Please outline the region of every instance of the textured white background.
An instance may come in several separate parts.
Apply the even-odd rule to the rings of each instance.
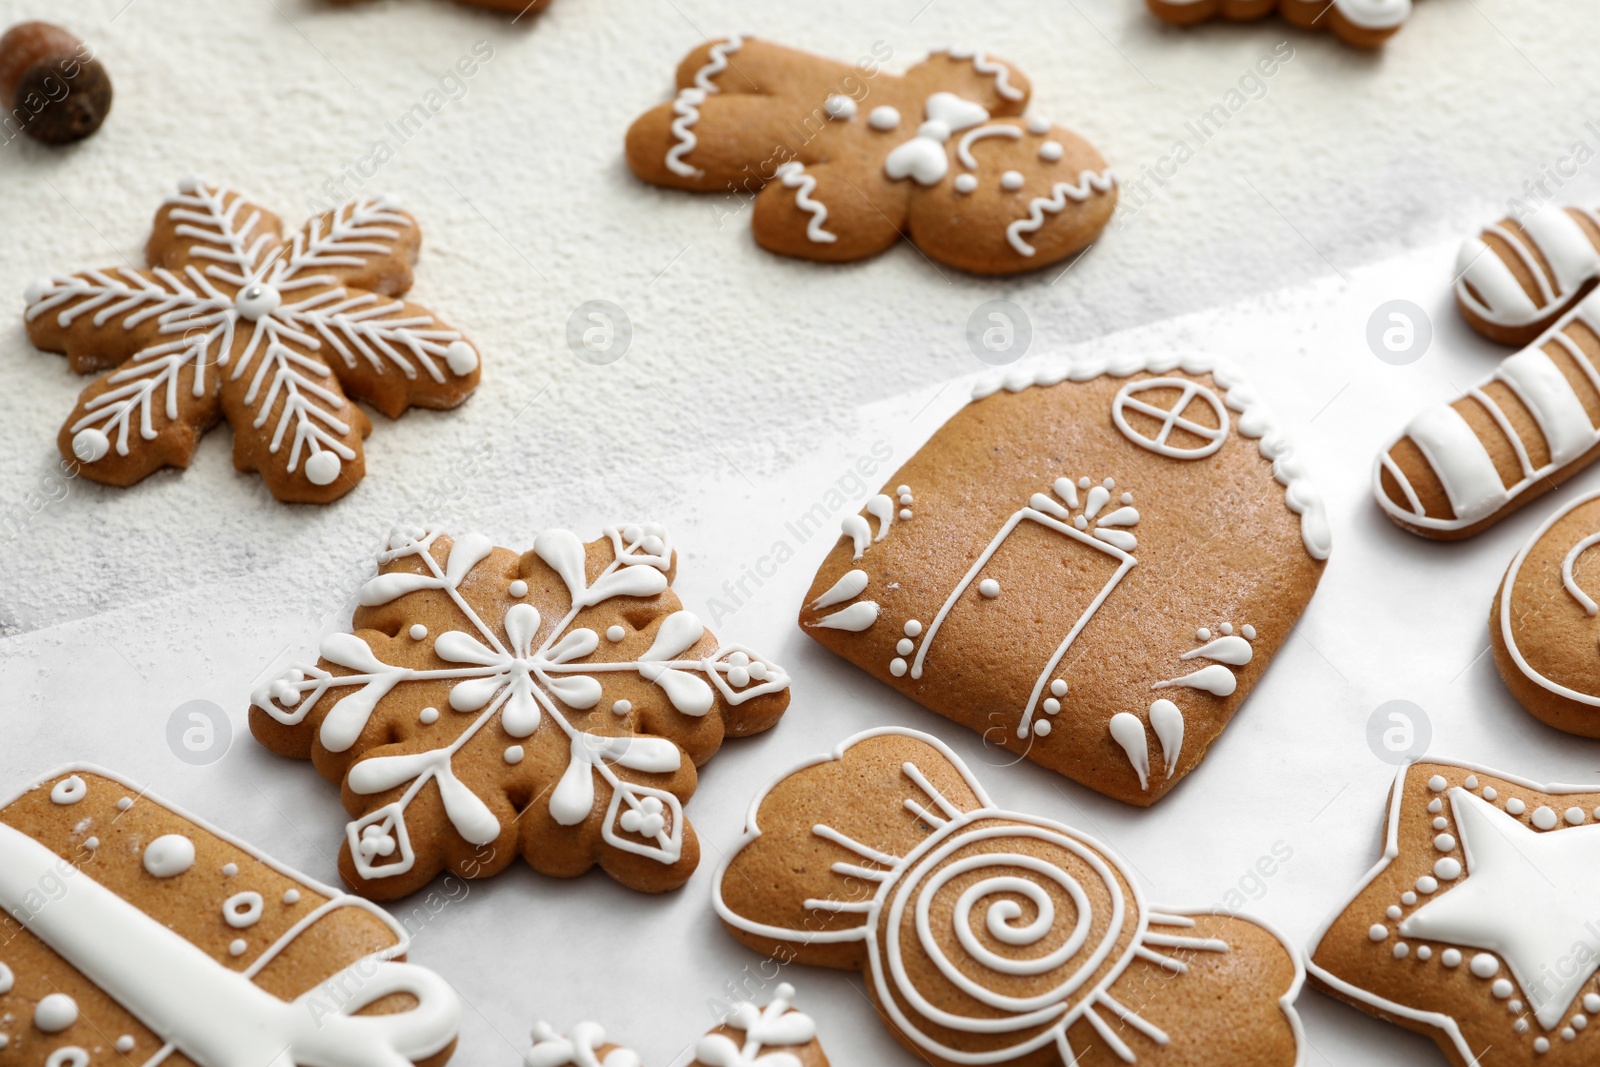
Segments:
[[[319,877],[331,878],[341,819],[336,791],[305,765],[270,758],[243,734],[249,688],[337,622],[378,538],[399,517],[443,519],[522,547],[546,524],[593,535],[605,522],[646,516],[670,523],[680,546],[680,593],[699,611],[880,438],[904,460],[955,407],[977,369],[963,327],[982,300],[1010,298],[1032,318],[1035,353],[1204,349],[1235,355],[1299,441],[1330,503],[1337,549],[1315,602],[1264,683],[1191,781],[1152,812],[1131,811],[1031,767],[984,769],[997,755],[809,644],[791,618],[825,545],[814,540],[718,629],[783,661],[797,678],[790,716],[768,737],[731,745],[707,767],[691,810],[707,859],[684,892],[641,900],[597,876],[561,884],[514,869],[428,923],[413,956],[450,976],[468,1003],[459,1063],[515,1063],[534,1019],[601,1018],[656,1064],[669,1064],[710,1020],[704,1004],[759,963],[720,932],[706,905],[709,876],[757,786],[788,764],[866,726],[893,722],[935,731],[969,755],[1000,802],[1067,820],[1114,843],[1159,902],[1218,903],[1279,840],[1295,852],[1250,906],[1302,942],[1376,856],[1388,768],[1367,750],[1365,722],[1383,700],[1412,699],[1431,717],[1434,749],[1534,777],[1592,782],[1595,749],[1539,727],[1507,698],[1486,655],[1485,615],[1497,578],[1520,541],[1570,490],[1460,547],[1426,544],[1390,528],[1367,496],[1371,455],[1416,408],[1486,373],[1500,353],[1461,326],[1447,296],[1455,242],[1582,139],[1597,148],[1591,53],[1600,13],[1592,4],[1422,0],[1412,22],[1377,56],[1269,22],[1177,32],[1155,23],[1135,0],[1042,4],[909,0],[748,5],[731,0],[564,0],[521,22],[436,0],[382,0],[369,4],[95,0],[71,6],[0,0],[0,19],[63,18],[98,47],[119,92],[111,122],[91,141],[61,152],[18,141],[0,148],[0,294],[49,271],[138,260],[154,206],[187,171],[238,185],[290,220],[479,40],[493,44],[495,58],[366,187],[401,193],[426,230],[415,296],[470,332],[486,356],[483,388],[462,410],[376,420],[363,486],[329,509],[285,508],[230,466],[226,428],[213,432],[186,473],[162,472],[130,491],[79,484],[35,513],[31,499],[55,470],[54,433],[83,382],[28,343],[18,316],[1,325],[0,527],[1,792],[71,758],[112,764]],[[939,271],[906,246],[849,268],[786,262],[754,248],[743,217],[720,223],[709,199],[638,186],[620,161],[621,136],[633,115],[666,96],[678,57],[705,36],[740,28],[848,59],[884,40],[902,65],[942,42],[971,42],[1017,62],[1035,82],[1034,108],[1092,137],[1126,180],[1136,177],[1282,39],[1296,55],[1149,203],[1130,193],[1114,230],[1072,270],[994,282]],[[1309,1064],[1442,1063],[1426,1043],[1306,993]],[[795,975],[838,1064],[910,1062],[877,1027],[857,977]],[[235,747],[219,765],[192,770],[167,752],[166,717],[187,699],[213,700],[234,716]],[[1399,296],[1426,307],[1437,332],[1429,355],[1405,369],[1379,363],[1362,338],[1372,309]],[[597,297],[623,305],[636,331],[628,357],[603,369],[574,360],[563,339],[572,308]],[[1559,194],[1592,203],[1599,181],[1586,169]]]

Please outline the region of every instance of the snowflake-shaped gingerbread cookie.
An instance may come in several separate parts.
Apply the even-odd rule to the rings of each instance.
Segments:
[[[259,741],[279,754],[313,760],[321,774],[340,783],[351,815],[339,868],[347,881],[369,897],[392,900],[422,886],[445,867],[471,879],[499,873],[520,853],[537,871],[558,876],[579,875],[596,863],[628,887],[657,892],[681,885],[697,866],[698,845],[681,807],[696,787],[696,767],[714,755],[725,735],[744,736],[772,727],[788,704],[788,677],[780,667],[737,645],[719,643],[669,589],[676,557],[661,526],[633,524],[611,528],[587,546],[567,530],[545,530],[521,556],[476,534],[453,538],[437,530],[397,529],[378,558],[378,574],[362,586],[352,631],[324,638],[318,664],[289,670],[253,694],[251,729]]]
[[[902,75],[883,73],[873,64],[851,66],[761,40],[736,35],[700,45],[678,66],[676,97],[636,119],[627,136],[627,160],[637,176],[653,184],[724,194],[735,212],[753,199],[752,229],[758,243],[776,253],[833,262],[858,260],[882,252],[904,235],[931,259],[977,274],[1005,274],[1047,266],[1089,245],[1109,220],[1117,199],[1114,178],[1098,151],[1082,137],[1040,118],[1023,118],[1031,86],[1018,70],[979,51],[952,48],[934,53]]]
[[[231,190],[190,178],[158,210],[146,253],[149,269],[118,267],[43,278],[27,288],[26,322],[30,338],[41,348],[66,354],[78,374],[104,372],[84,390],[58,438],[59,451],[87,478],[116,486],[129,486],[164,466],[187,467],[202,434],[224,417],[234,430],[234,466],[260,472],[273,496],[285,501],[327,503],[352,490],[365,474],[362,440],[372,424],[352,400],[363,400],[393,419],[412,406],[451,409],[475,389],[481,372],[478,352],[462,335],[424,308],[397,298],[410,288],[421,235],[415,220],[388,197],[362,197],[312,219],[286,240],[279,219]]]

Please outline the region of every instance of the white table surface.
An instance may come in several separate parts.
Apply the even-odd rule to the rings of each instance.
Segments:
[[[1330,505],[1336,547],[1319,594],[1263,683],[1190,781],[1150,812],[1125,808],[1027,764],[1003,770],[974,737],[898,697],[798,634],[793,612],[827,546],[812,540],[718,630],[784,662],[796,679],[791,712],[772,735],[730,745],[705,769],[690,811],[705,848],[704,866],[681,893],[645,900],[596,875],[564,884],[514,868],[425,924],[412,955],[455,981],[467,1006],[458,1063],[517,1063],[534,1020],[600,1019],[654,1064],[681,1063],[724,992],[761,963],[721,932],[707,905],[710,875],[757,787],[796,760],[871,725],[901,724],[933,731],[970,757],[999,802],[1069,821],[1109,841],[1143,876],[1155,901],[1218,903],[1278,841],[1294,852],[1248,906],[1302,942],[1376,858],[1390,768],[1367,748],[1366,719],[1383,701],[1412,700],[1430,717],[1433,749],[1550,781],[1593,781],[1596,747],[1540,727],[1508,698],[1486,653],[1489,598],[1514,549],[1551,509],[1600,478],[1592,474],[1468,543],[1427,544],[1390,526],[1369,498],[1371,456],[1422,403],[1452,395],[1504,354],[1461,324],[1447,291],[1457,242],[1582,141],[1600,151],[1591,61],[1600,8],[1581,2],[1422,0],[1410,24],[1376,57],[1269,22],[1178,31],[1159,25],[1133,0],[743,4],[730,0],[564,0],[521,22],[437,0],[386,0],[341,8],[305,0],[89,0],[72,6],[0,0],[0,20],[62,18],[99,48],[119,91],[113,117],[95,138],[62,152],[19,141],[0,147],[0,292],[17,294],[39,273],[138,259],[157,202],[185,172],[237,184],[289,219],[479,40],[495,57],[367,186],[400,193],[425,225],[416,296],[468,330],[485,354],[484,385],[462,410],[376,420],[366,482],[332,508],[285,508],[231,467],[227,429],[212,432],[187,473],[162,472],[130,491],[74,482],[33,513],[55,464],[54,435],[82,383],[27,341],[19,315],[0,328],[0,356],[14,385],[0,393],[0,541],[0,691],[6,694],[0,792],[75,758],[110,764],[318,877],[331,878],[342,815],[334,786],[249,740],[244,715],[252,685],[339,624],[377,541],[397,518],[437,519],[521,548],[548,524],[592,535],[606,522],[645,517],[670,523],[680,547],[679,592],[698,611],[879,439],[903,460],[955,409],[981,366],[966,347],[965,321],[984,299],[1012,299],[1033,321],[1033,358],[1082,352],[1205,350],[1234,356],[1292,432]],[[1296,55],[1162,190],[1120,220],[1073,270],[991,281],[938,271],[906,246],[855,267],[808,266],[755,249],[742,218],[720,225],[707,199],[639,186],[619,158],[626,123],[668,93],[672,66],[703,36],[738,28],[845,58],[885,40],[904,64],[943,42],[972,42],[1017,62],[1035,81],[1034,108],[1091,136],[1127,182],[1156,161],[1260,57],[1287,38]],[[792,973],[836,1063],[913,1063],[877,1025],[858,976]],[[1307,1064],[1443,1063],[1425,1042],[1306,992]],[[630,353],[606,368],[578,362],[563,341],[571,309],[597,297],[621,304],[636,329]],[[212,767],[186,767],[165,746],[167,716],[194,698],[228,709],[234,748]],[[1379,362],[1363,338],[1373,308],[1402,297],[1432,316],[1433,348],[1405,368]],[[1591,163],[1556,195],[1592,204],[1599,185]],[[463,458],[488,443],[489,458],[463,478]]]

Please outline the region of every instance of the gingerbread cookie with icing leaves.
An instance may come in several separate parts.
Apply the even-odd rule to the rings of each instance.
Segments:
[[[777,987],[773,997],[764,1007],[751,1001],[740,1002],[727,1013],[722,1023],[695,1043],[695,1057],[687,1067],[829,1067],[829,1061],[820,1044],[814,1019],[794,1008],[796,989],[786,981]],[[533,1029],[533,1047],[524,1059],[525,1067],[640,1067],[642,1060],[630,1050],[608,1042],[606,1030],[598,1024],[585,1022],[573,1027],[570,1035],[562,1036],[544,1022]]]
[[[1594,597],[1600,590],[1600,553],[1589,554],[1600,541],[1600,493],[1590,493],[1567,504],[1545,521],[1514,557],[1493,602],[1489,622],[1491,646],[1499,673],[1514,697],[1533,715],[1555,728],[1583,736],[1600,737],[1600,604]]]
[[[1600,868],[1600,793],[1589,787],[1542,785],[1466,764],[1430,760],[1401,769],[1391,792],[1383,857],[1362,881],[1349,903],[1334,914],[1312,940],[1308,970],[1314,982],[1326,992],[1380,1018],[1433,1038],[1457,1067],[1565,1066],[1595,1063],[1600,1030],[1588,1027],[1600,1010],[1600,901],[1593,892]]]
[[[1502,361],[1497,370],[1453,402],[1430,406],[1412,420],[1400,437],[1381,452],[1374,465],[1374,492],[1379,505],[1394,522],[1418,536],[1451,541],[1474,535],[1578,473],[1600,454],[1600,294],[1593,293],[1571,309],[1528,347]]]
[[[1344,42],[1360,47],[1377,47],[1398,31],[1411,13],[1412,0],[1147,0],[1149,8],[1158,17],[1173,24],[1192,25],[1218,18],[1234,21],[1253,21],[1276,12],[1287,22],[1301,29],[1330,31]]]
[[[932,260],[979,274],[1006,274],[1047,266],[1089,245],[1109,221],[1116,202],[1115,180],[1099,152],[1078,134],[1039,118],[1024,118],[1031,85],[1015,67],[979,52],[957,48],[936,52],[901,76],[841,63],[753,38],[734,36],[700,45],[677,68],[677,97],[639,117],[627,133],[626,156],[635,174],[651,184],[722,194],[735,212],[753,200],[752,230],[758,244],[777,253],[832,263],[857,260],[882,252],[904,236]]]
[[[1257,682],[1315,591],[1332,542],[1324,507],[1287,442],[1237,374],[1203,358],[1131,357],[1077,362],[988,382],[857,514],[849,516],[810,588],[799,619],[803,632],[927,708],[978,731],[984,738],[1119,800],[1151,805],[1194,769]]]
[[[280,219],[231,190],[189,178],[158,211],[146,251],[149,268],[116,267],[43,278],[27,288],[25,320],[35,346],[66,355],[74,372],[100,375],[83,392],[57,438],[59,450],[84,478],[128,487],[164,466],[187,467],[203,433],[225,417],[233,429],[235,468],[260,473],[273,495],[282,501],[328,503],[348,493],[365,475],[363,440],[373,428],[357,399],[396,419],[410,407],[453,408],[474,390],[481,374],[478,352],[462,335],[425,308],[398,298],[410,288],[421,237],[416,221],[390,197],[361,197],[311,220],[285,240]]]
[[[0,1063],[6,1067],[80,1067],[111,1063],[217,1066],[315,1063],[324,1067],[395,1067],[444,1064],[454,1048],[461,1006],[449,984],[428,970],[402,962],[409,939],[404,927],[380,909],[340,890],[311,881],[225,833],[159,800],[140,786],[93,766],[73,766],[46,777],[0,805]]]
[[[877,1008],[901,1044],[928,1062],[941,1065],[1179,1063],[1194,1067],[1288,1067],[1297,1063],[1302,1033],[1294,1005],[1303,977],[1297,955],[1277,933],[1246,917],[1149,905],[1131,871],[1100,843],[1058,822],[998,808],[956,755],[937,739],[912,731],[881,729],[856,736],[769,786],[752,804],[745,835],[720,868],[713,889],[717,913],[735,938],[758,952],[813,965],[861,971]]]
[[[1504,218],[1463,243],[1457,260],[1455,290],[1458,307],[1473,328],[1499,343],[1527,345],[1592,289],[1600,275],[1600,214],[1584,207],[1546,205],[1521,219]]]
[[[682,810],[696,786],[696,773],[728,736],[743,737],[773,727],[788,704],[788,676],[781,668],[738,644],[720,643],[671,591],[677,556],[662,526],[642,523],[611,527],[588,545],[566,529],[545,529],[521,555],[473,533],[455,538],[437,529],[396,528],[377,560],[377,574],[362,585],[349,631],[324,638],[317,663],[289,669],[254,693],[249,722],[256,739],[279,755],[312,760],[320,773],[341,786],[350,821],[338,862],[348,884],[374,899],[394,899],[420,888],[445,869],[470,879],[497,875],[520,854],[536,871],[555,876],[578,876],[596,864],[629,888],[656,893],[681,886],[698,864],[699,846]]]

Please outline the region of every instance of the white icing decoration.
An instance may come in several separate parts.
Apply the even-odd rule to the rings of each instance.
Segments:
[[[1018,254],[1030,257],[1036,254],[1036,249],[1023,238],[1022,234],[1032,234],[1043,227],[1045,213],[1057,214],[1066,209],[1069,202],[1083,203],[1097,194],[1104,194],[1116,186],[1116,178],[1109,168],[1102,172],[1083,171],[1075,182],[1057,182],[1048,197],[1037,197],[1029,203],[1029,217],[1011,222],[1006,229],[1007,241]]]
[[[913,619],[906,622],[903,628],[903,632],[909,637],[915,638],[921,634],[922,630],[922,624],[917,620]]]
[[[1437,861],[1434,866],[1434,873],[1442,881],[1454,881],[1460,877],[1463,869],[1460,862],[1452,857],[1447,857]]]
[[[1174,774],[1180,756],[1184,731],[1184,720],[1180,709],[1168,699],[1158,699],[1151,704],[1148,714],[1151,726],[1162,746],[1166,769],[1166,776],[1169,780]]]
[[[1554,811],[1547,806],[1541,806],[1533,812],[1530,822],[1539,830],[1553,830],[1557,824],[1557,818]]]
[[[1335,9],[1349,22],[1358,27],[1373,30],[1391,30],[1401,25],[1411,13],[1411,0],[1328,0],[1324,10],[1318,13],[1319,18],[1329,9]],[[1201,0],[1167,0],[1168,4],[1177,5],[1201,2]]]
[[[1002,174],[1000,181],[1001,188],[1007,191],[1018,191],[1024,187],[1026,180],[1020,171],[1008,170]]]
[[[428,630],[426,626],[420,623],[412,625],[409,629],[409,635],[413,640],[420,641],[426,638],[428,634]]]
[[[854,598],[864,591],[869,581],[869,577],[865,571],[858,569],[853,569],[841,577],[833,586],[812,602],[811,607],[816,610],[832,606]]]
[[[1211,389],[1197,382],[1182,378],[1158,377],[1137,380],[1121,387],[1113,400],[1112,417],[1114,425],[1132,442],[1148,450],[1171,459],[1196,460],[1209,457],[1220,449],[1228,436],[1230,421],[1224,404]],[[1196,398],[1210,407],[1218,424],[1214,428],[1182,417]],[[1155,437],[1146,436],[1129,423],[1125,412],[1130,408],[1156,420],[1160,425]],[[1161,407],[1136,398],[1138,394],[1157,389],[1176,389],[1180,394],[1170,407]],[[1181,429],[1205,442],[1198,446],[1180,448],[1168,443],[1173,429]]]
[[[746,1035],[740,1044],[723,1034],[707,1034],[695,1044],[695,1059],[708,1067],[801,1067],[801,1060],[789,1053],[767,1051],[772,1046],[796,1047],[809,1044],[816,1037],[816,1025],[810,1017],[792,1009],[795,992],[793,985],[781,982],[770,1005],[763,1009],[748,1001],[737,1004],[724,1018],[724,1026]]]
[[[817,627],[842,630],[850,632],[861,632],[873,625],[879,616],[881,609],[877,603],[871,600],[858,602],[817,620],[809,625]]]
[[[258,923],[264,911],[264,901],[260,894],[252,891],[245,891],[232,896],[223,904],[223,916],[228,925],[236,929],[246,929]]]
[[[52,802],[57,805],[66,806],[75,805],[87,796],[87,785],[81,777],[73,775],[65,778],[58,782],[52,787],[50,795]]]
[[[1011,124],[991,124],[977,127],[966,132],[958,142],[957,159],[970,170],[978,170],[978,162],[971,150],[972,144],[978,140],[994,137],[1000,137],[1017,140],[1023,136],[1021,129]],[[957,189],[961,188],[958,180]]]
[[[1600,497],[1600,491],[1579,497],[1549,517],[1526,541],[1510,565],[1501,586],[1500,607],[1498,618],[1501,638],[1510,657],[1522,674],[1540,687],[1563,698],[1591,707],[1600,707],[1600,695],[1582,692],[1545,676],[1530,664],[1520,647],[1512,621],[1528,609],[1514,606],[1517,596],[1517,580],[1529,554],[1555,525],[1576,509]],[[1577,585],[1573,572],[1577,558],[1600,541],[1600,532],[1582,538],[1567,552],[1562,563],[1562,585],[1590,617],[1599,613],[1594,600]],[[1507,801],[1507,810],[1511,811],[1511,801]],[[1512,814],[1521,814],[1519,809]]]
[[[10,968],[3,963],[0,963],[0,996],[10,992],[14,984],[14,975]]]
[[[942,90],[930,95],[925,104],[926,121],[922,123],[914,137],[890,151],[885,162],[885,172],[892,181],[909,177],[922,186],[932,186],[948,174],[949,162],[945,144],[954,133],[984,123],[989,117],[989,112],[980,105]]]
[[[683,157],[697,147],[697,138],[691,129],[700,119],[699,107],[704,104],[707,97],[707,90],[695,87],[687,87],[680,90],[673,103],[673,113],[677,116],[669,127],[676,141],[666,154],[664,161],[666,167],[674,173],[686,178],[697,178],[703,176],[703,171],[683,161]]]
[[[1045,141],[1038,149],[1038,157],[1047,162],[1058,162],[1064,157],[1064,148],[1058,141]]]
[[[973,49],[952,47],[945,51],[952,59],[961,60],[971,59],[975,72],[995,78],[995,91],[1005,99],[1015,102],[1024,99],[1025,93],[1009,83],[1009,69],[1004,63],[989,59],[985,53]]]
[[[780,166],[774,175],[786,187],[796,190],[795,201],[797,208],[813,216],[807,224],[806,233],[808,240],[814,243],[832,243],[837,241],[837,235],[822,229],[828,216],[828,207],[811,197],[817,185],[816,178],[806,173],[803,164],[797,161],[789,161]]]
[[[835,120],[848,121],[856,116],[858,109],[856,101],[848,96],[836,94],[828,97],[824,103],[824,109],[830,118]]]
[[[525,751],[523,746],[517,745],[507,746],[503,753],[503,759],[506,764],[511,765],[515,765],[520,764],[525,757]]]
[[[605,1028],[593,1022],[585,1022],[575,1025],[568,1036],[559,1035],[548,1023],[540,1022],[533,1029],[533,1046],[524,1058],[525,1067],[641,1067],[642,1062],[636,1054],[625,1048],[614,1048],[602,1061],[597,1051],[608,1043]]]
[[[1150,768],[1148,746],[1144,724],[1135,716],[1127,712],[1119,712],[1112,717],[1109,723],[1109,729],[1112,736],[1123,749],[1139,779],[1141,790],[1147,790]]]
[[[157,838],[146,847],[143,854],[143,866],[150,875],[163,879],[175,877],[191,869],[195,861],[195,849],[192,841],[184,835],[168,834]]]
[[[1161,689],[1173,687],[1184,687],[1202,690],[1218,697],[1228,697],[1237,689],[1237,680],[1233,672],[1221,664],[1213,664],[1187,675],[1154,683],[1151,689]]]
[[[1213,640],[1202,647],[1181,654],[1180,659],[1206,658],[1221,663],[1238,666],[1248,664],[1253,656],[1253,648],[1247,640],[1238,636],[1225,636]]]
[[[528,591],[528,587],[527,582],[521,579],[516,579],[510,583],[508,589],[509,595],[515,598],[521,598],[527,595]]]
[[[974,175],[968,174],[962,174],[957,176],[954,182],[954,187],[958,193],[964,194],[969,194],[975,191],[979,185],[979,181]]]
[[[299,903],[301,895],[298,889],[289,889],[284,894],[281,901],[286,905],[293,905]]]
[[[1559,308],[1600,272],[1600,254],[1572,212],[1579,213],[1600,231],[1600,216],[1582,207],[1565,208],[1547,203],[1520,221],[1521,232],[1495,223],[1463,243],[1457,261],[1455,291],[1460,302],[1483,320],[1499,326],[1512,328],[1530,326]],[[1491,235],[1500,240],[1532,278],[1538,291],[1537,297],[1529,296],[1501,254],[1483,238]]]
[[[899,125],[901,118],[899,111],[891,106],[884,105],[873,108],[869,115],[869,125],[875,130],[882,132],[891,131]]]
[[[993,579],[983,579],[979,584],[979,592],[985,598],[992,599],[998,597],[1001,592],[1001,588],[998,582]]]

